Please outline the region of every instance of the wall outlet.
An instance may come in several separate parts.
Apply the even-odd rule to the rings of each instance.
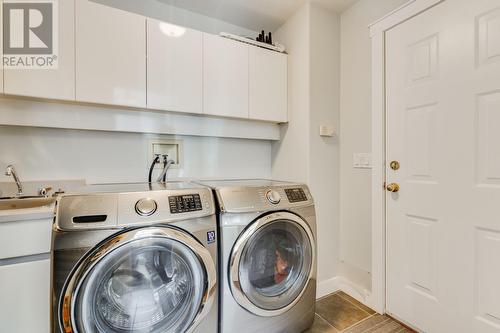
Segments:
[[[353,154],[353,168],[360,169],[370,169],[372,168],[372,164],[371,153],[357,153]]]
[[[183,154],[183,145],[181,140],[151,140],[149,143],[148,163],[150,163],[156,154],[168,155],[168,158],[173,160],[175,162],[171,166],[171,168],[181,168],[182,164]],[[155,169],[163,169],[162,159],[159,163],[156,164]]]

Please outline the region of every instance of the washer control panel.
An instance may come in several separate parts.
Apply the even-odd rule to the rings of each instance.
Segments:
[[[60,195],[57,202],[56,228],[60,230],[82,230],[105,229],[155,223],[168,223],[190,219],[215,218],[215,204],[212,192],[209,188],[184,182],[171,182],[167,186],[155,184],[129,184],[97,185],[86,188],[77,193]]]
[[[285,191],[287,197],[290,203],[302,202],[308,200],[307,196],[303,188],[286,188]]]
[[[142,216],[150,216],[156,212],[158,206],[155,200],[150,198],[143,198],[136,202],[135,207],[135,209],[138,214]]]
[[[203,207],[200,195],[198,194],[188,194],[190,195],[169,196],[169,205],[171,214],[176,214],[190,212],[199,211],[203,210]]]

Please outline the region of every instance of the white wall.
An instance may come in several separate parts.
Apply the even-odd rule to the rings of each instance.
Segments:
[[[86,179],[88,183],[146,181],[150,160],[148,153],[148,139],[153,138],[182,139],[184,144],[184,154],[183,169],[171,169],[171,177],[204,178],[271,178],[271,143],[267,139],[277,139],[278,126],[274,124],[241,120],[151,111],[122,109],[113,107],[95,106],[71,103],[2,97],[0,101],[0,125],[17,125],[13,126],[0,126],[0,172],[8,163],[14,163],[23,180]],[[235,25],[155,1],[119,0],[98,0],[97,2],[187,27],[214,34],[224,31],[242,35],[257,36],[255,32]],[[231,137],[259,138],[265,140],[237,139]],[[1,172],[0,181],[11,181]],[[168,136],[134,132],[173,134]],[[185,134],[201,135],[190,136]]]
[[[125,182],[134,182],[147,181],[147,174],[151,159],[148,155],[148,144],[150,139],[179,139],[183,141],[184,146],[183,169],[171,169],[169,173],[170,177],[205,178],[236,178],[240,177],[259,178],[269,178],[271,170],[271,146],[269,141],[259,140],[181,136],[160,136],[145,134],[96,131],[88,131],[9,126],[0,126],[0,171],[9,164],[14,164],[22,180],[57,180],[86,179],[88,183]],[[0,181],[12,181],[1,172]]]
[[[371,152],[371,117],[370,112],[371,84],[371,44],[368,31],[368,25],[406,2],[408,0],[360,0],[341,15],[341,60],[340,149],[340,177],[341,181],[340,194],[340,243],[341,275],[363,288],[370,290],[371,286],[371,278],[369,274],[371,270],[371,171],[352,168],[354,153]]]
[[[274,142],[272,148],[272,167],[273,177],[277,179],[286,179],[299,182],[307,182],[309,171],[309,103],[310,99],[309,90],[310,70],[309,66],[310,58],[310,5],[304,5],[281,27],[274,33],[275,37],[280,40],[287,46],[288,58],[288,113],[289,123],[281,125],[281,141]]]
[[[318,270],[319,290],[327,292],[335,287],[335,278],[338,274],[339,245],[339,145],[337,137],[320,137],[319,132],[320,125],[326,125],[331,126],[337,130],[339,125],[340,53],[340,16],[312,3],[310,11],[310,34],[311,38],[310,69],[310,152],[309,183],[315,197],[318,226],[318,252],[319,266]]]
[[[275,33],[276,37],[286,45],[289,54],[288,75],[289,124],[282,127],[281,131],[282,141],[273,143],[273,178],[305,182],[309,185],[316,202],[318,241],[318,296],[334,291],[337,273],[339,235],[338,210],[338,190],[339,186],[338,171],[338,141],[334,138],[320,138],[318,125],[323,124],[338,128],[339,108],[339,90],[340,24],[338,15],[328,11],[316,4],[306,3]]]

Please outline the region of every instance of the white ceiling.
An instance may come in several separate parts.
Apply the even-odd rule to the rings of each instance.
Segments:
[[[326,8],[336,12],[340,13],[344,11],[350,7],[356,2],[359,0],[314,0],[312,1],[320,4]]]
[[[155,0],[201,14],[219,19],[242,27],[256,31],[264,30],[269,31],[274,31],[284,23],[294,12],[298,8],[309,0],[200,0]],[[337,12],[342,12],[358,0],[311,0],[330,10]]]

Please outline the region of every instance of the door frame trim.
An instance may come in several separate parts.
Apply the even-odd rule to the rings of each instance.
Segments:
[[[371,268],[372,290],[367,299],[367,303],[380,313],[386,313],[386,195],[384,186],[386,178],[386,103],[385,56],[386,32],[396,26],[447,0],[410,0],[410,1],[369,26],[372,49],[371,69],[372,79],[372,97],[371,101],[372,133],[372,156],[373,164],[371,182],[372,205],[371,220],[372,232],[372,261]]]

